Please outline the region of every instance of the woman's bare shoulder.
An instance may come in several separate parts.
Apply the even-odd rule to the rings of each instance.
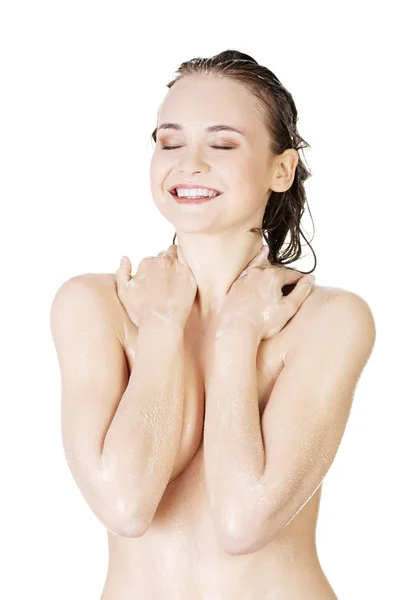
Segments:
[[[118,299],[117,292],[117,283],[115,274],[109,273],[84,273],[76,277],[84,280],[88,284],[95,287],[104,297],[107,302],[113,301],[115,295]]]
[[[116,275],[112,273],[86,273],[79,276],[85,279],[84,280],[94,286],[105,302],[108,306],[110,311],[111,321],[115,327],[116,333],[122,344],[124,344],[126,337],[126,333],[127,319],[131,325],[132,325],[126,312],[118,297]]]
[[[284,340],[284,356],[295,349],[307,335],[310,325],[315,317],[321,310],[323,311],[328,304],[332,307],[332,303],[336,304],[338,310],[342,310],[342,300],[347,298],[352,299],[358,299],[360,303],[365,303],[365,300],[353,292],[342,288],[315,285],[310,293],[297,312],[284,329],[285,333]]]

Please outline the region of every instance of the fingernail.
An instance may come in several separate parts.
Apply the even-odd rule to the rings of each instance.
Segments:
[[[120,266],[122,266],[127,262],[127,258],[124,256],[123,256],[120,261]]]

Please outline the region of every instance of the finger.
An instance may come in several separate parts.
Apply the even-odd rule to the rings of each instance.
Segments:
[[[293,316],[300,306],[310,294],[315,284],[315,278],[312,274],[301,278],[297,283],[295,287],[288,295],[283,297],[281,301],[285,307],[286,304],[287,309]]]
[[[169,255],[175,257],[173,258],[177,258],[176,250],[176,246],[173,244],[172,244],[165,250],[161,251],[158,255],[159,256],[164,256]]]
[[[124,256],[121,258],[120,265],[116,271],[117,277],[117,283],[126,286],[132,278],[131,273],[131,269],[132,269],[129,257]]]
[[[246,275],[246,274],[250,268],[257,266],[266,265],[270,265],[270,261],[268,259],[269,249],[268,245],[263,245],[263,246],[260,252],[252,259],[241,273],[239,277]]]
[[[258,266],[265,263],[269,263],[268,259],[269,249],[268,245],[263,245],[259,253],[251,260],[246,268],[247,269],[248,269],[254,266]]]
[[[177,246],[175,244],[171,244],[167,249],[167,253],[171,254],[176,257],[177,257]]]
[[[188,263],[184,257],[182,252],[179,246],[174,244],[171,244],[166,251],[164,251],[160,252],[158,256],[169,255],[176,259],[179,262],[187,267],[189,267]]]
[[[304,274],[294,269],[282,266],[277,266],[276,264],[275,269],[275,273],[278,279],[279,279],[279,283],[282,287],[288,285],[295,284],[306,277]]]

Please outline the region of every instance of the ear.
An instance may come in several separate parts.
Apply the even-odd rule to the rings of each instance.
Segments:
[[[299,155],[297,150],[289,148],[274,159],[275,174],[269,187],[274,191],[279,192],[285,192],[290,188],[293,182],[297,166],[299,159]]]

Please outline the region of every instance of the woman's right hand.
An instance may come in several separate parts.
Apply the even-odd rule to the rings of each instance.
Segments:
[[[117,270],[117,291],[119,299],[133,323],[139,327],[149,320],[153,322],[158,319],[170,325],[184,326],[191,311],[197,291],[197,284],[191,269],[180,262],[176,245],[172,244],[166,251],[162,251],[155,257],[146,257],[139,264],[136,274],[132,277],[131,272],[132,267],[129,258],[125,257],[125,262]]]

